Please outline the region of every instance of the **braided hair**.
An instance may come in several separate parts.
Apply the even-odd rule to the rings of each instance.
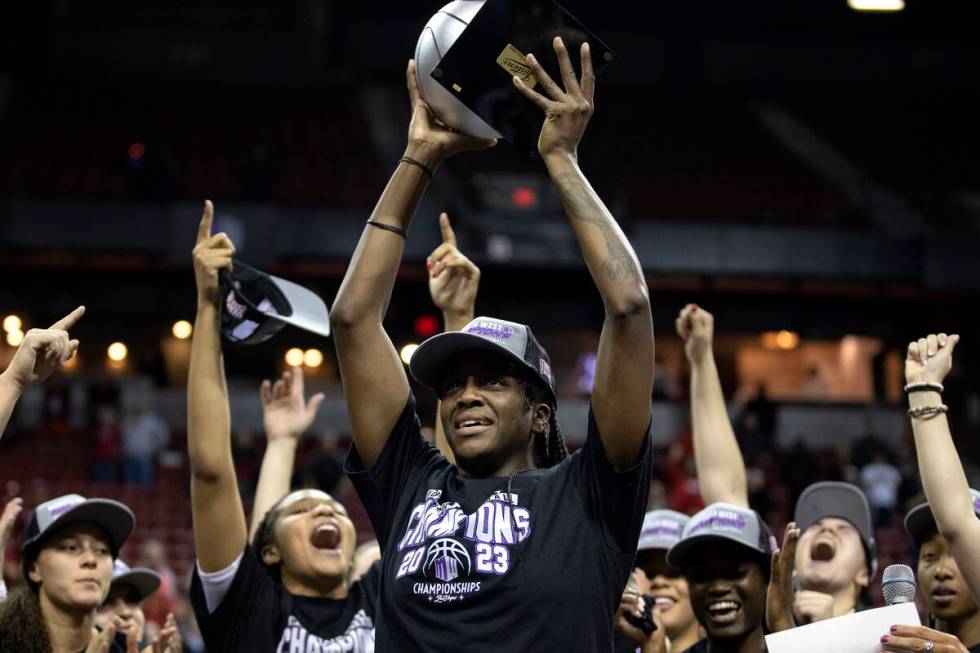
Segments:
[[[528,407],[532,408],[539,403],[549,405],[550,413],[547,431],[533,432],[533,444],[535,464],[537,468],[550,468],[562,462],[569,454],[557,420],[557,407],[546,388],[538,381],[523,374],[522,385]]]

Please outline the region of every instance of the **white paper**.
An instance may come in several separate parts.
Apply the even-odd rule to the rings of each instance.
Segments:
[[[890,632],[890,627],[895,624],[922,625],[915,603],[903,603],[887,607],[868,610],[814,623],[765,636],[769,653],[878,653],[882,650],[880,638]]]

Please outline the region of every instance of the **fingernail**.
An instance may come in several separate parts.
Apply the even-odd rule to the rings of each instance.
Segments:
[[[426,264],[426,268],[428,269],[432,269],[433,265],[431,262],[427,261]]]
[[[890,627],[890,631],[893,632],[897,631],[898,627],[897,625],[893,625]]]
[[[886,643],[889,641],[889,637],[887,635],[881,637],[880,640],[882,643]]]
[[[526,56],[526,58],[529,62],[534,63],[536,62],[536,59],[533,54],[529,53]]]

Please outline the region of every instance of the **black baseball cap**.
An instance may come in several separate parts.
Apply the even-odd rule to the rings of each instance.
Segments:
[[[138,597],[137,603],[141,602],[156,592],[161,585],[161,576],[155,571],[148,568],[138,567],[132,568],[120,559],[115,559],[110,591],[121,586],[133,589]]]
[[[477,317],[459,331],[442,333],[432,337],[423,342],[413,354],[409,366],[412,376],[423,385],[438,392],[442,369],[450,357],[459,352],[477,350],[495,352],[509,358],[544,384],[553,403],[557,404],[555,384],[548,354],[535,338],[530,328],[526,325],[490,317]]]
[[[312,291],[292,282],[266,273],[235,260],[231,271],[220,272],[222,304],[221,328],[224,339],[244,344],[257,344],[269,339],[286,325],[290,324],[326,337],[330,332],[328,310],[322,299]]]
[[[869,503],[863,491],[852,484],[835,481],[823,481],[809,485],[803,490],[796,504],[794,520],[802,532],[821,519],[833,517],[846,520],[857,529],[865,549],[870,577],[875,578],[878,566],[876,554],[876,545]]]
[[[445,53],[431,74],[432,78],[518,149],[533,157],[537,155],[537,141],[544,117],[543,112],[514,89],[512,78],[516,75],[533,87],[537,83],[525,58],[531,52],[554,81],[560,84],[562,78],[552,44],[554,36],[561,36],[577,74],[581,74],[578,52],[583,42],[589,41],[594,71],[597,75],[615,56],[611,49],[554,0],[486,0],[462,33]]]
[[[21,546],[21,554],[24,577],[29,580],[27,571],[30,563],[34,560],[46,536],[65,525],[77,523],[92,523],[103,529],[107,534],[113,558],[118,557],[118,553],[132,531],[135,524],[134,514],[127,506],[115,500],[99,498],[88,499],[78,494],[70,494],[44,502],[37,507],[22,535]]]
[[[917,545],[921,544],[924,537],[927,532],[936,527],[935,517],[928,502],[915,506],[906,516],[904,520],[905,531],[911,536]],[[974,511],[977,517],[980,517],[980,492],[971,488],[970,492],[973,504]]]

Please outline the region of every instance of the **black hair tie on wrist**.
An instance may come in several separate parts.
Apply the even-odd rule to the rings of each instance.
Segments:
[[[404,229],[395,226],[374,221],[375,220],[367,220],[367,224],[380,229],[394,233],[407,240],[407,233]]]
[[[430,168],[424,164],[419,161],[407,156],[404,156],[399,159],[399,163],[408,163],[416,166],[423,170],[430,180],[434,177],[434,171]]]

